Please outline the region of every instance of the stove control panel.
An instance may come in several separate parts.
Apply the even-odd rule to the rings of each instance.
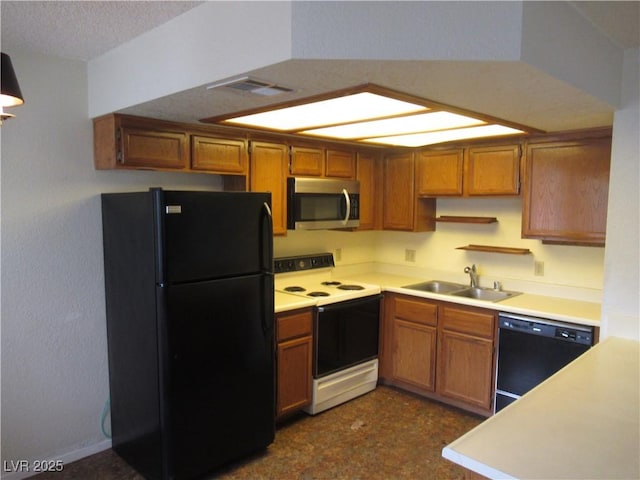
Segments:
[[[274,274],[300,271],[315,269],[333,267],[335,266],[333,255],[332,253],[322,253],[321,254],[317,254],[287,257],[274,258]]]

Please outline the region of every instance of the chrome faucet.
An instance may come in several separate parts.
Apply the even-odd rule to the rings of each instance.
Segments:
[[[469,266],[465,267],[464,272],[469,274],[470,276],[470,285],[473,289],[474,288],[478,287],[478,276],[475,263],[470,268]]]

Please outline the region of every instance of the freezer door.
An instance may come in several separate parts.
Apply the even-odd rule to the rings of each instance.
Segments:
[[[177,283],[272,271],[272,231],[270,213],[270,193],[224,192],[190,192],[164,191],[155,189],[158,233],[158,283]]]
[[[169,426],[168,445],[170,468],[177,479],[197,476],[265,447],[274,440],[275,395],[273,309],[273,277],[269,275],[255,275],[246,277],[169,286],[159,290],[159,295],[166,299],[167,313],[164,343],[168,352],[164,357],[168,360],[166,381],[161,387],[165,393],[163,407]]]

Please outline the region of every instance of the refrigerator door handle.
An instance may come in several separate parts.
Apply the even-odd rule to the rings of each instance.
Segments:
[[[264,215],[263,219],[266,218],[268,227],[266,230],[262,229],[261,262],[261,268],[264,273],[273,273],[273,267],[272,263],[273,253],[273,224],[272,213],[268,203],[264,201],[263,206],[263,211]],[[267,250],[265,254],[265,244],[266,243]]]

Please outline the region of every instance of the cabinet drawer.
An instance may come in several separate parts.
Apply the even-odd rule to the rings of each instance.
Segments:
[[[492,338],[494,334],[495,318],[495,314],[463,309],[454,308],[445,306],[443,309],[442,320],[442,325],[443,329],[488,338]]]
[[[281,314],[277,316],[277,341],[280,342],[288,339],[312,334],[312,318],[311,311],[297,311],[299,312]]]
[[[419,323],[429,325],[437,325],[437,305],[432,304],[410,298],[400,297],[395,298],[395,316],[406,320],[410,320]]]

